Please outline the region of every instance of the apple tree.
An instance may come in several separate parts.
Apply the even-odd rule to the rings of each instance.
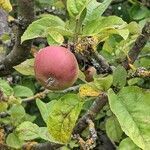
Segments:
[[[0,150],[14,149],[37,150],[76,150],[80,149],[87,150],[93,149],[112,150],[150,150],[150,61],[150,4],[149,0],[0,0],[0,104]]]

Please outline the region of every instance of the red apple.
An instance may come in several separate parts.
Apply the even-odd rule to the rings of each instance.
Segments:
[[[35,58],[35,62],[34,66],[35,76],[38,81],[46,88],[52,90],[62,90],[67,88],[73,85],[76,80],[77,80],[78,74],[79,69],[77,61],[73,53],[69,50],[63,47],[59,46],[49,46],[42,49],[36,54]]]

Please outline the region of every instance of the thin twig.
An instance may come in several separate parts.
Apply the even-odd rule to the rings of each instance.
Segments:
[[[70,87],[64,90],[60,91],[53,91],[45,89],[44,91],[38,93],[33,96],[26,98],[22,99],[22,102],[29,102],[36,99],[37,98],[42,98],[42,99],[49,93],[66,93],[76,91],[79,89],[80,85],[75,85],[77,86]]]
[[[45,90],[42,92],[40,92],[36,94],[33,96],[26,98],[22,99],[22,102],[29,102],[38,98],[44,98],[50,91],[46,89],[47,90]]]

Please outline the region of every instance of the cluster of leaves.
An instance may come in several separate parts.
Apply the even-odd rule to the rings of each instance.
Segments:
[[[17,85],[11,87],[7,81],[2,79],[0,80],[1,90],[1,99],[0,112],[5,112],[7,116],[3,118],[0,119],[0,123],[5,126],[5,125],[9,125],[13,127],[13,132],[8,135],[6,141],[7,145],[14,148],[19,148],[24,144],[26,140],[32,140],[38,138],[44,139],[44,140],[62,143],[66,143],[69,139],[76,120],[79,114],[82,107],[83,103],[80,97],[75,94],[69,94],[62,96],[57,100],[51,100],[50,102],[46,103],[43,102],[39,99],[36,100],[36,104],[39,109],[43,119],[47,125],[47,127],[40,127],[32,122],[36,119],[36,114],[32,115],[32,116],[27,113],[26,112],[25,107],[27,99],[25,98],[34,96],[34,94],[33,89],[29,88],[30,87],[25,86],[26,83],[24,81],[24,85]],[[48,97],[52,98],[53,93],[49,93]],[[58,94],[54,94],[53,98],[54,97],[58,96]],[[52,131],[50,135],[48,131],[48,130]],[[31,85],[33,84],[32,82]],[[66,131],[67,128],[67,133]],[[60,140],[58,139],[61,138]]]
[[[28,141],[40,139],[41,140],[62,144],[70,144],[70,148],[78,147],[72,139],[71,141],[71,135],[79,115],[83,115],[85,111],[87,111],[91,103],[100,93],[105,92],[108,96],[109,104],[104,107],[95,119],[96,125],[96,129],[100,128],[100,129],[105,131],[110,139],[119,150],[128,149],[143,149],[145,150],[150,149],[150,102],[149,100],[150,94],[149,90],[144,88],[149,88],[149,85],[146,85],[147,80],[139,77],[135,78],[131,78],[130,73],[133,70],[127,71],[117,63],[123,59],[124,59],[135,40],[140,33],[144,23],[149,17],[149,10],[138,2],[132,1],[133,5],[131,8],[127,5],[130,8],[128,13],[130,17],[124,21],[121,17],[114,15],[102,16],[112,1],[113,0],[105,0],[101,3],[94,0],[67,0],[65,4],[58,0],[49,2],[49,0],[36,0],[37,7],[54,6],[67,11],[69,17],[66,16],[65,21],[56,15],[44,14],[40,15],[36,21],[32,22],[24,33],[21,38],[21,43],[27,40],[37,38],[46,38],[49,45],[61,45],[66,41],[69,43],[79,43],[87,37],[92,37],[95,41],[93,46],[97,48],[97,51],[107,59],[109,63],[115,66],[112,75],[95,75],[93,82],[87,83],[84,78],[85,78],[84,74],[81,71],[77,83],[79,86],[79,91],[71,92],[49,92],[42,102],[38,97],[35,101],[28,105],[28,100],[33,98],[35,94],[39,92],[40,86],[35,81],[33,67],[34,58],[28,59],[19,65],[14,67],[21,75],[21,80],[16,84],[9,85],[7,81],[3,79],[0,80],[1,99],[0,100],[0,112],[4,112],[8,115],[4,118],[0,118],[0,124],[5,127],[7,125],[13,127],[12,131],[7,135],[6,142],[7,145],[13,148],[19,148]],[[143,66],[148,69],[150,63],[148,58],[144,57],[150,50],[148,42],[144,48],[140,58],[134,63],[135,67],[139,67]],[[85,131],[81,135],[87,137],[89,133]],[[4,4],[10,4],[7,3],[0,4],[1,7],[7,10]]]

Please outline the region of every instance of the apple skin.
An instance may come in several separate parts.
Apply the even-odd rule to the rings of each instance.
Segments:
[[[78,77],[79,69],[77,61],[73,53],[69,50],[63,47],[59,46],[49,46],[42,49],[36,54],[35,59],[34,67],[35,75],[36,79],[46,88],[52,90],[63,90],[73,85],[74,84]]]

